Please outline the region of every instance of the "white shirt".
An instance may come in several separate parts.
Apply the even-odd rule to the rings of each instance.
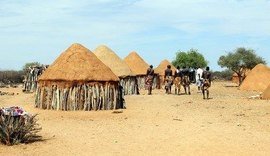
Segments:
[[[200,79],[202,79],[203,70],[200,68],[199,67],[196,71],[196,80],[199,80],[199,76],[200,74]]]

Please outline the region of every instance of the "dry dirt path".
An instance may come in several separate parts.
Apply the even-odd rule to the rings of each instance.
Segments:
[[[127,109],[123,110],[123,113],[112,113],[112,111],[68,112],[45,110],[37,109],[33,107],[34,99],[34,94],[23,94],[17,89],[5,89],[8,91],[19,92],[19,95],[11,96],[0,96],[0,107],[6,106],[17,105],[21,106],[26,110],[30,112],[39,114],[39,122],[43,128],[40,134],[43,136],[43,141],[25,145],[5,146],[0,144],[0,155],[60,155],[209,155],[270,155],[270,101],[256,100],[249,100],[247,97],[258,93],[254,92],[243,92],[234,87],[224,87],[225,82],[215,82],[211,89],[211,100],[203,100],[201,94],[196,92],[196,87],[192,85],[192,95],[165,95],[163,90],[155,90],[153,95],[149,96],[142,90],[142,95],[130,96],[126,96]]]

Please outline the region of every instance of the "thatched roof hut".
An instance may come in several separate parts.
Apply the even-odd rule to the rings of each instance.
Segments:
[[[155,68],[155,73],[158,73],[159,75],[160,82],[159,86],[161,87],[165,82],[164,81],[165,70],[167,69],[167,65],[171,65],[171,70],[173,71],[173,75],[175,73],[176,69],[169,61],[165,59],[166,60],[161,61],[161,62],[157,68]]]
[[[262,94],[262,99],[268,99],[269,101],[270,97],[270,83],[267,88],[266,88]]]
[[[132,71],[132,72],[136,74],[136,78],[137,78],[138,85],[140,89],[145,88],[145,80],[146,72],[149,67],[149,65],[137,54],[138,53],[134,51],[129,54],[129,55],[124,58],[124,60],[128,65]],[[158,74],[155,74],[154,77],[153,84],[153,88],[159,88],[159,78]]]
[[[137,84],[135,74],[134,74],[126,63],[111,49],[108,47],[104,45],[99,45],[94,51],[94,53],[97,57],[99,59],[113,71],[120,79],[120,83],[121,85],[124,89],[124,93],[125,95],[136,94],[138,93],[137,88]]]
[[[149,65],[134,51],[129,54],[129,55],[124,58],[124,60],[127,64],[134,74],[139,75],[145,75],[147,70],[149,67]]]
[[[83,46],[77,43],[73,44],[58,57],[40,77],[38,81],[38,86],[36,98],[36,107],[45,109],[68,110],[95,110],[112,109],[123,108],[122,97],[121,98],[118,82],[119,84],[119,78],[112,72],[110,68],[103,63],[89,50]]]
[[[240,90],[258,91],[260,91],[262,92],[267,88],[270,83],[269,79],[270,75],[270,68],[263,64],[258,64],[251,70],[242,83],[240,87]]]
[[[163,60],[155,70],[155,72],[159,74],[160,76],[164,76],[165,72],[166,68],[167,70],[167,65],[171,65],[171,70],[173,71],[173,75],[176,70],[177,69],[173,66],[175,65],[172,65],[169,61],[165,59],[166,60]]]
[[[118,77],[133,76],[134,76],[134,74],[129,67],[114,51],[108,47],[104,45],[99,45],[94,51],[94,53],[97,57],[99,59],[113,71]]]

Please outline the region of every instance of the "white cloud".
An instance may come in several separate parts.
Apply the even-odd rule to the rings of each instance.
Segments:
[[[216,31],[217,33],[232,34],[249,34],[253,36],[270,35],[270,2],[261,0],[249,0],[245,1],[229,0],[221,0],[217,1],[211,0],[199,0],[195,1],[185,0],[158,0],[154,1],[150,0],[132,1],[115,1],[111,0],[95,1],[90,1],[84,0],[79,2],[70,0],[48,1],[44,2],[36,1],[28,1],[28,4],[22,3],[18,4],[14,3],[7,3],[2,2],[1,13],[5,12],[6,9],[10,11],[1,16],[1,27],[23,25],[22,29],[37,30],[44,28],[49,30],[56,25],[66,27],[63,29],[73,29],[78,27],[83,30],[88,30],[88,28],[83,28],[83,25],[93,27],[96,33],[108,31],[110,36],[114,32],[123,34],[127,33],[139,32],[161,26],[166,26],[189,33],[195,33],[211,31]],[[117,27],[124,32],[115,31]]]

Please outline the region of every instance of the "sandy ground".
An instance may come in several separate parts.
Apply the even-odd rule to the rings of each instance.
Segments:
[[[43,141],[26,144],[11,146],[0,145],[0,155],[51,155],[55,156],[60,155],[209,155],[241,155],[245,156],[250,155],[270,155],[270,101],[248,99],[247,97],[258,94],[255,92],[248,92],[240,91],[235,87],[224,87],[228,82],[215,82],[210,89],[210,95],[212,99],[203,101],[201,93],[197,93],[196,87],[192,84],[192,95],[165,95],[163,90],[155,90],[153,96],[145,95],[146,91],[141,95],[126,96],[127,109],[123,110],[123,113],[112,113],[112,111],[94,111],[86,112],[82,111],[72,112],[68,112],[37,109],[33,107],[34,99],[34,94],[27,94],[21,93],[20,88],[14,89],[0,89],[1,91],[18,92],[20,95],[10,96],[0,96],[0,107],[17,105],[22,107],[29,112],[39,114],[39,122],[43,128],[40,133],[43,137]]]

